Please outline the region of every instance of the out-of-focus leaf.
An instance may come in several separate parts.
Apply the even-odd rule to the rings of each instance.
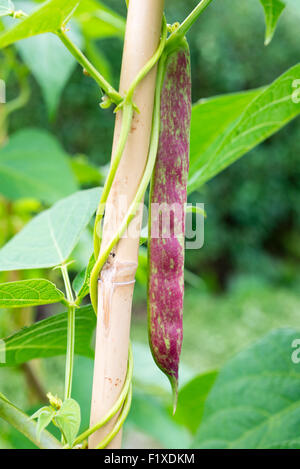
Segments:
[[[25,39],[29,37],[49,32],[55,33],[64,24],[67,19],[69,19],[78,3],[78,0],[49,0],[41,6],[30,15],[24,19],[19,21],[14,27],[0,35],[0,48],[5,47],[22,39]]]
[[[67,313],[61,313],[42,321],[38,322],[27,328],[25,328],[0,342],[0,357],[6,358],[0,362],[0,366],[15,366],[37,358],[45,358],[64,355],[66,351],[67,337]],[[90,305],[76,310],[76,326],[75,353],[81,355],[92,358],[93,356],[92,343],[96,322],[96,316]]]
[[[179,391],[177,409],[174,417],[177,422],[187,427],[193,433],[195,433],[199,427],[203,415],[205,402],[216,379],[218,373],[214,371],[197,376],[189,382]]]
[[[201,140],[200,128],[204,130],[203,138],[205,138],[205,128],[211,128],[212,121],[218,129],[218,124],[222,119],[218,101],[212,102],[211,113],[203,116],[200,122],[195,121],[191,140],[191,165],[188,191],[195,190],[226,168],[253,148],[279,130],[300,113],[300,105],[293,99],[294,81],[300,77],[300,64],[297,64],[263,90],[249,103],[245,102],[240,114],[234,112],[235,108],[236,98],[233,94],[232,109],[228,100],[227,105],[227,111],[235,117],[229,121],[224,112],[223,117],[228,124],[210,144],[206,149],[197,148],[197,139]],[[196,112],[201,113],[206,108],[201,109],[201,102]],[[203,106],[207,107],[207,103],[203,102]]]
[[[71,161],[73,171],[77,180],[81,185],[90,184],[96,185],[100,185],[101,181],[103,177],[101,173],[98,168],[92,165],[85,156],[81,155],[77,155],[79,156],[72,158],[72,163]]]
[[[78,6],[75,16],[82,28],[84,35],[88,38],[97,39],[115,36],[123,37],[125,32],[125,20],[119,15],[99,1],[95,0],[86,0]]]
[[[64,301],[64,294],[50,281],[43,279],[34,279],[30,280],[25,280],[0,284],[0,308],[8,307],[9,308],[14,308],[50,304]]]
[[[50,204],[76,191],[78,187],[71,169],[68,157],[56,139],[46,131],[32,128],[33,129],[25,129],[13,134],[8,142],[4,147],[0,149],[0,191],[8,200],[17,200],[21,198],[35,198],[43,202]]]
[[[248,449],[280,448],[299,447],[300,409],[300,365],[292,361],[293,350],[292,345],[295,339],[299,339],[299,332],[289,329],[280,329],[272,332],[257,343],[239,354],[227,363],[221,371],[206,401],[203,418],[192,448],[217,448]]]
[[[265,45],[268,45],[271,41],[274,35],[275,30],[279,19],[282,13],[286,6],[286,3],[281,0],[259,0],[264,9],[266,25]]]
[[[54,117],[57,109],[62,91],[76,66],[76,62],[74,58],[60,41],[59,38],[50,33],[43,35],[37,39],[36,37],[26,39],[17,43],[16,46],[23,60],[28,67],[39,84],[42,90],[50,118]],[[77,34],[74,41],[80,48],[81,42]],[[70,34],[72,37],[72,30]]]
[[[56,266],[66,261],[78,242],[81,234],[91,219],[98,205],[100,196],[100,189],[96,188],[78,192],[58,202],[51,208],[43,212],[37,216],[26,225],[24,229],[8,242],[0,251],[0,271],[21,270],[35,268],[43,268]]]

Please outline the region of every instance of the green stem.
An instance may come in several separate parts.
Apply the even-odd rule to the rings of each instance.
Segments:
[[[159,140],[160,122],[160,98],[164,72],[164,56],[161,57],[158,69],[154,108],[152,131],[149,153],[146,167],[137,192],[121,225],[117,232],[104,251],[99,257],[91,273],[90,282],[90,291],[91,301],[95,312],[97,312],[97,297],[98,277],[108,257],[114,246],[118,243],[129,224],[135,216],[151,178],[155,163]]]
[[[134,92],[139,83],[142,81],[159,60],[163,52],[166,43],[167,35],[167,24],[165,18],[163,19],[162,36],[159,46],[156,52],[137,75],[126,94],[126,97],[121,105],[123,108],[122,124],[120,137],[118,142],[118,146],[116,152],[112,161],[110,170],[102,193],[100,202],[96,217],[94,228],[94,250],[95,258],[97,259],[99,255],[101,242],[101,223],[104,213],[105,206],[109,193],[123,154],[131,126],[133,115],[133,98]]]
[[[151,70],[158,62],[164,50],[167,39],[167,25],[166,20],[164,15],[163,19],[161,39],[158,48],[155,53],[138,74],[132,83],[126,95],[127,99],[133,99],[133,95],[135,90],[138,85],[148,74]]]
[[[122,102],[123,98],[98,71],[85,56],[82,52],[71,40],[66,34],[63,30],[58,30],[57,34],[60,39],[66,47],[80,64],[89,74],[97,83],[100,87],[110,99],[114,103],[117,105]]]
[[[202,0],[195,8],[190,14],[180,25],[170,36],[167,41],[168,45],[172,43],[178,39],[184,37],[188,31],[198,18],[208,6],[212,1],[213,0]]]
[[[105,205],[116,173],[126,144],[129,132],[130,132],[133,115],[133,105],[130,103],[126,103],[123,108],[122,123],[121,131],[115,156],[112,161],[109,173],[105,183],[101,197],[99,206],[96,217],[94,228],[94,248],[95,258],[97,258],[99,254],[101,241],[101,221],[103,217]]]
[[[37,437],[37,422],[31,419],[23,412],[18,408],[11,403],[5,396],[0,393],[0,417],[11,425],[41,449],[62,449],[61,445],[55,437],[45,430],[42,431],[39,440]]]
[[[130,385],[129,391],[126,398],[123,409],[122,410],[119,418],[116,424],[113,429],[99,444],[96,448],[97,449],[103,449],[107,447],[108,445],[114,438],[119,432],[123,425],[128,415],[131,406],[132,396],[132,385]]]
[[[68,309],[67,339],[66,365],[65,370],[65,393],[64,400],[71,398],[72,384],[74,361],[75,337],[75,310],[74,299],[70,281],[66,264],[63,264],[60,266],[65,286],[67,299],[69,304]]]

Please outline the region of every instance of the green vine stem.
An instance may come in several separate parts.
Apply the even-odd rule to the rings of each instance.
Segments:
[[[103,449],[107,447],[108,445],[114,438],[119,432],[123,425],[128,415],[131,406],[132,398],[132,385],[130,384],[129,392],[128,393],[125,400],[124,405],[119,418],[116,424],[113,429],[99,444],[96,448],[97,449]]]
[[[109,173],[106,180],[101,197],[100,203],[97,211],[95,223],[94,228],[94,248],[95,258],[97,258],[99,254],[100,250],[101,236],[101,221],[103,217],[105,205],[116,173],[124,150],[131,127],[132,120],[133,114],[133,105],[130,103],[125,103],[123,107],[122,126],[117,148],[116,153],[112,161]]]
[[[72,41],[66,33],[63,28],[56,33],[62,42],[70,52],[80,64],[97,83],[114,104],[118,105],[123,101],[122,97],[112,86],[98,71],[92,64],[85,56],[82,52]]]
[[[75,338],[75,311],[76,307],[74,303],[74,299],[71,285],[66,264],[62,264],[60,267],[62,274],[65,286],[68,303],[68,313],[67,336],[67,349],[66,356],[65,379],[65,393],[64,400],[71,398],[72,383],[73,375],[74,360]]]
[[[164,50],[167,39],[167,23],[164,15],[163,19],[161,39],[160,43],[156,52],[146,64],[138,74],[132,83],[127,93],[126,98],[132,100],[134,92],[139,83],[143,80],[146,76],[157,63],[159,60]]]
[[[75,446],[79,444],[86,439],[95,432],[101,428],[115,416],[123,406],[122,411],[112,431],[105,438],[105,440],[111,436],[112,440],[115,435],[113,433],[116,427],[122,422],[119,428],[121,427],[127,415],[124,417],[123,411],[125,406],[128,401],[128,396],[130,392],[131,384],[133,373],[133,356],[131,343],[129,349],[128,361],[128,365],[126,379],[121,393],[118,399],[114,405],[110,410],[103,418],[103,419],[94,426],[90,428],[76,438],[74,445]],[[103,444],[104,439],[100,444]],[[107,444],[111,441],[110,439]]]
[[[95,258],[97,259],[100,251],[101,237],[101,221],[104,215],[105,205],[114,179],[122,157],[130,130],[133,116],[133,111],[134,107],[133,100],[134,91],[138,85],[158,62],[163,52],[167,38],[167,24],[164,16],[163,23],[161,41],[156,52],[137,75],[130,87],[123,102],[118,107],[123,107],[122,125],[121,132],[116,153],[112,161],[111,167],[102,193],[100,202],[96,217],[94,231],[94,250]]]
[[[62,447],[58,440],[51,434],[46,430],[42,431],[39,440],[37,437],[37,423],[29,418],[29,416],[27,415],[9,401],[4,395],[0,393],[0,417],[11,425],[41,449],[62,449]]]
[[[138,189],[133,201],[131,204],[123,221],[117,232],[108,245],[103,253],[99,257],[91,273],[90,282],[90,291],[91,301],[95,312],[97,313],[97,297],[98,281],[99,275],[110,253],[114,247],[119,241],[130,223],[135,216],[150,181],[155,163],[159,140],[160,120],[160,97],[162,84],[164,73],[164,56],[163,54],[159,62],[157,77],[157,82],[155,94],[155,98],[152,130],[150,146],[146,168]]]

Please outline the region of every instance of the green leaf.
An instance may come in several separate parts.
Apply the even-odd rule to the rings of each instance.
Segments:
[[[298,439],[300,424],[300,369],[299,364],[293,363],[292,356],[293,350],[292,345],[295,339],[299,339],[300,332],[289,329],[281,329],[268,334],[265,338],[239,354],[225,365],[221,371],[206,402],[203,419],[192,448],[229,448],[240,449],[287,448],[295,445],[295,440]]]
[[[81,416],[80,407],[78,403],[73,399],[68,399],[63,402],[62,406],[58,412],[56,413],[55,420],[62,432],[66,441],[71,448],[79,430],[81,421]]]
[[[76,191],[77,187],[70,165],[67,155],[54,137],[49,133],[43,130],[37,129],[26,129],[13,134],[6,145],[0,149],[0,193],[10,200],[16,200],[20,198],[27,198],[31,197],[47,203],[51,203]]]
[[[190,153],[189,190],[191,191],[198,187],[198,174],[202,167],[212,154],[214,149],[220,142],[227,130],[242,114],[250,103],[260,94],[262,89],[230,94],[229,94],[201,100],[192,106]]]
[[[5,47],[17,41],[40,34],[50,32],[54,33],[59,30],[72,14],[79,1],[80,0],[50,0],[47,2],[42,4],[42,6],[35,11],[29,16],[19,22],[11,29],[0,35],[0,48]]]
[[[78,192],[58,202],[51,208],[41,213],[28,223],[23,230],[19,233],[0,250],[0,271],[21,270],[25,269],[54,267],[66,261],[79,240],[81,234],[89,222],[97,207],[100,196],[100,189],[96,188]]]
[[[244,103],[245,107],[239,115],[235,114],[234,119],[227,122],[227,126],[210,144],[203,152],[193,148],[198,134],[192,135],[191,162],[190,179],[188,188],[190,192],[198,188],[223,170],[260,143],[275,133],[300,113],[300,106],[293,98],[293,84],[300,74],[300,63],[290,69],[269,86],[262,90],[248,105]],[[211,108],[211,113],[207,115],[202,114],[202,129],[211,128],[211,122],[220,122],[222,117],[217,105],[215,109]],[[228,101],[229,113],[233,112]],[[227,119],[224,111],[223,118]],[[194,132],[198,126],[194,125]],[[233,103],[233,110],[236,109]],[[201,112],[200,107],[197,112]],[[204,102],[204,106],[208,104]]]
[[[219,372],[213,371],[197,376],[185,385],[179,392],[177,409],[174,417],[177,422],[186,426],[193,433],[195,434],[201,422],[203,415],[205,402],[214,383]]]
[[[0,284],[0,308],[8,307],[9,308],[14,308],[50,304],[65,301],[64,294],[59,290],[58,290],[54,284],[47,280],[41,279],[33,279],[31,280],[26,280],[14,282]]]
[[[31,419],[37,419],[37,439],[39,442],[40,438],[41,432],[50,424],[56,413],[56,412],[52,407],[48,406],[44,406],[36,412],[31,416]]]
[[[286,4],[281,0],[260,0],[260,2],[264,8],[266,27],[265,41],[265,45],[268,45],[271,41],[274,35],[275,30],[279,19],[282,13],[286,6]]]
[[[84,35],[88,38],[93,39],[97,39],[116,36],[123,38],[125,31],[125,20],[111,9],[107,7],[97,0],[86,0],[81,2],[76,11],[75,15],[76,19],[81,25]]]
[[[73,282],[73,288],[77,296],[77,298],[80,302],[87,294],[88,296],[89,290],[90,276],[93,268],[95,264],[95,259],[94,254],[92,254],[87,267],[84,271],[80,272],[75,278]]]
[[[0,356],[5,357],[5,363],[0,362],[0,366],[15,366],[37,358],[47,358],[57,356],[64,355],[66,351],[67,337],[67,313],[61,313],[27,327],[3,340],[0,343]],[[96,316],[91,306],[86,306],[76,310],[75,327],[76,327],[75,350],[76,354],[92,358],[94,354],[92,347],[92,343],[96,324]]]
[[[76,61],[73,57],[57,37],[50,33],[42,35],[40,38],[29,38],[16,44],[17,49],[20,54],[22,59],[31,71],[41,88],[48,109],[49,117],[54,118],[58,106],[61,94],[76,65]],[[78,40],[78,34],[74,39],[79,48],[82,42]]]
[[[15,9],[13,4],[11,0],[0,0],[0,17],[7,16],[13,14],[13,13]]]

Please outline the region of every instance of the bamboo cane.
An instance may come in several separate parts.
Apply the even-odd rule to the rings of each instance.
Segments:
[[[98,311],[94,373],[91,413],[91,426],[95,425],[106,414],[116,401],[122,389],[126,375],[130,328],[132,299],[138,255],[140,226],[142,215],[141,210],[128,229],[129,236],[122,239],[111,254],[108,262],[102,271],[98,291]],[[155,67],[135,90],[134,101],[140,112],[134,114],[130,135],[108,199],[104,223],[101,253],[112,237],[112,226],[119,226],[136,192],[146,164],[151,132],[156,73]],[[164,0],[130,0],[129,4],[121,74],[120,91],[123,95],[137,74],[156,51],[160,39]],[[93,434],[89,439],[89,448],[93,449],[111,430],[117,418],[115,418],[105,426]],[[119,111],[116,120],[112,155],[114,155],[119,136],[122,116]],[[122,436],[120,431],[108,447],[112,449],[120,448]],[[136,234],[133,233],[132,227],[137,227]]]

